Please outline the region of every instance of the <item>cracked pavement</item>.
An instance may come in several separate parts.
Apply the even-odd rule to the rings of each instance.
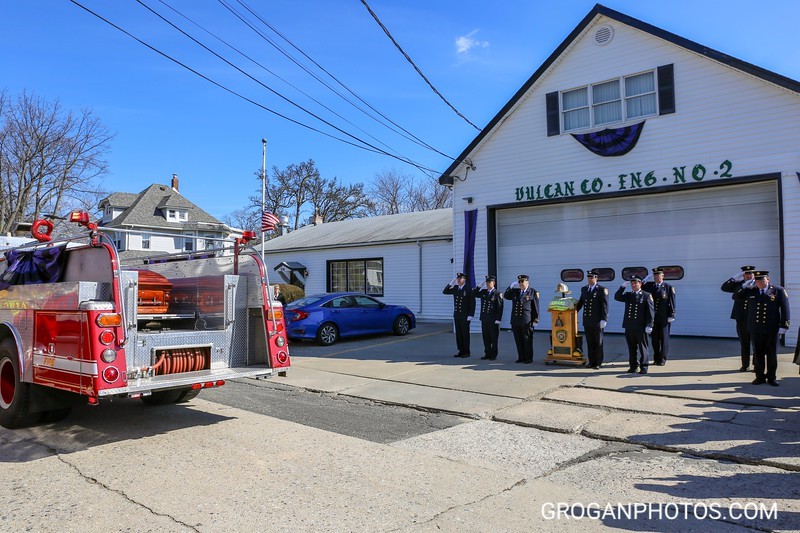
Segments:
[[[365,401],[457,417],[458,423],[443,419],[428,425],[423,433],[396,440],[374,441],[198,398],[187,404],[153,409],[131,399],[77,412],[63,422],[14,431],[0,430],[0,466],[5,483],[0,490],[0,530],[63,531],[547,531],[615,529],[645,531],[800,531],[799,377],[786,352],[779,355],[780,388],[750,386],[750,374],[736,372],[735,340],[673,338],[672,361],[644,376],[625,376],[624,341],[607,336],[607,364],[601,371],[540,363],[547,334],[537,331],[535,365],[511,364],[510,337],[501,338],[501,355],[496,362],[451,358],[453,336],[440,324],[423,324],[408,337],[376,337],[323,348],[306,344],[292,345],[293,366],[287,377],[271,379],[288,393],[313,390],[320,401],[346,400],[356,414]],[[327,414],[320,414],[311,424],[322,425]],[[602,510],[589,518],[586,509]]]

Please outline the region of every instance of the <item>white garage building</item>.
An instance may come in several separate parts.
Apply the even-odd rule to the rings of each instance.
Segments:
[[[302,286],[307,294],[344,291],[355,291],[378,297],[387,303],[405,305],[413,311],[418,319],[440,320],[452,317],[452,299],[442,295],[442,289],[453,276],[452,209],[434,210],[339,221],[306,226],[265,242],[265,255],[271,283],[292,283]]]
[[[474,238],[474,274],[479,282],[486,273],[496,273],[502,289],[523,273],[529,274],[545,306],[562,280],[577,294],[587,268],[602,268],[611,294],[631,272],[646,272],[655,266],[669,267],[677,293],[677,318],[671,329],[674,335],[735,337],[730,295],[720,291],[720,285],[746,263],[771,272],[771,281],[788,288],[795,327],[800,318],[800,200],[800,86],[798,82],[720,53],[598,4],[440,177],[440,183],[454,186],[453,257],[460,258]],[[621,332],[622,306],[611,298],[608,332]],[[477,222],[470,228],[464,213],[477,210]],[[787,335],[786,344],[793,345],[797,339],[796,328]],[[470,267],[457,261],[454,270]]]

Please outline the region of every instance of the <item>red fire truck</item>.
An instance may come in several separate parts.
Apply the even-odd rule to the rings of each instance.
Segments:
[[[222,386],[229,379],[283,374],[290,365],[282,307],[269,289],[267,271],[260,256],[246,243],[256,235],[246,231],[242,237],[199,252],[149,256],[123,261],[108,233],[125,230],[98,227],[85,212],[74,211],[68,218],[82,227],[79,235],[50,240],[53,225],[48,219],[33,223],[34,242],[0,253],[0,424],[8,429],[64,419],[72,407],[81,403],[97,404],[113,397],[137,397],[149,405],[188,401],[205,388]]]

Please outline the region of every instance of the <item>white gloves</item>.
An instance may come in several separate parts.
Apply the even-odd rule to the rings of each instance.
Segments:
[[[519,284],[518,282],[514,282],[508,287],[511,289],[515,289],[519,288]]]
[[[494,323],[498,325],[502,322],[500,320],[496,320]]]
[[[676,319],[672,317],[668,317],[667,319],[668,323],[670,323],[674,321]]]
[[[486,281],[482,282],[479,286],[480,289],[485,289],[486,287],[486,282],[484,282]]]
[[[626,287],[630,286],[630,281],[624,281],[621,286],[622,287]]]
[[[467,319],[467,321],[472,321],[473,317],[472,316],[468,316]]]
[[[451,287],[457,284],[457,278],[453,278],[449,283],[450,288]]]
[[[653,277],[652,273],[650,273],[643,279],[643,283],[646,283],[650,281],[653,281]]]
[[[750,280],[745,281],[742,286],[742,288],[751,288],[755,285],[755,281],[754,279],[750,279]]]
[[[607,323],[607,321],[605,320],[601,320],[600,319],[599,324],[602,330],[603,329],[606,327]]]
[[[653,329],[652,327],[646,327],[645,330],[646,333],[648,334],[652,333]]]
[[[783,335],[787,333],[788,331],[788,329],[784,328],[779,328],[778,333],[781,335]]]
[[[735,281],[742,281],[744,276],[744,272],[742,271],[741,271],[731,278]]]

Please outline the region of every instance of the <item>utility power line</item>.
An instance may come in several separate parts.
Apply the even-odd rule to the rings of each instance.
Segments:
[[[362,3],[366,8],[376,22],[395,46],[438,97],[461,118],[477,130],[481,132],[481,129],[469,120],[450,103],[432,84],[415,63],[394,38],[384,24],[380,20],[365,0],[361,0]]]
[[[425,173],[437,173],[432,169],[428,168],[409,159],[389,153],[337,127],[314,114],[272,89],[220,56],[176,26],[138,0],[142,5],[199,45],[235,69],[271,92],[325,124],[356,141],[354,142],[334,135],[299,121],[272,109],[228,87],[193,68],[141,39],[75,0],[69,0],[75,5],[151,50],[219,88],[249,103],[292,123],[328,137],[363,150],[388,156],[415,167]]]

